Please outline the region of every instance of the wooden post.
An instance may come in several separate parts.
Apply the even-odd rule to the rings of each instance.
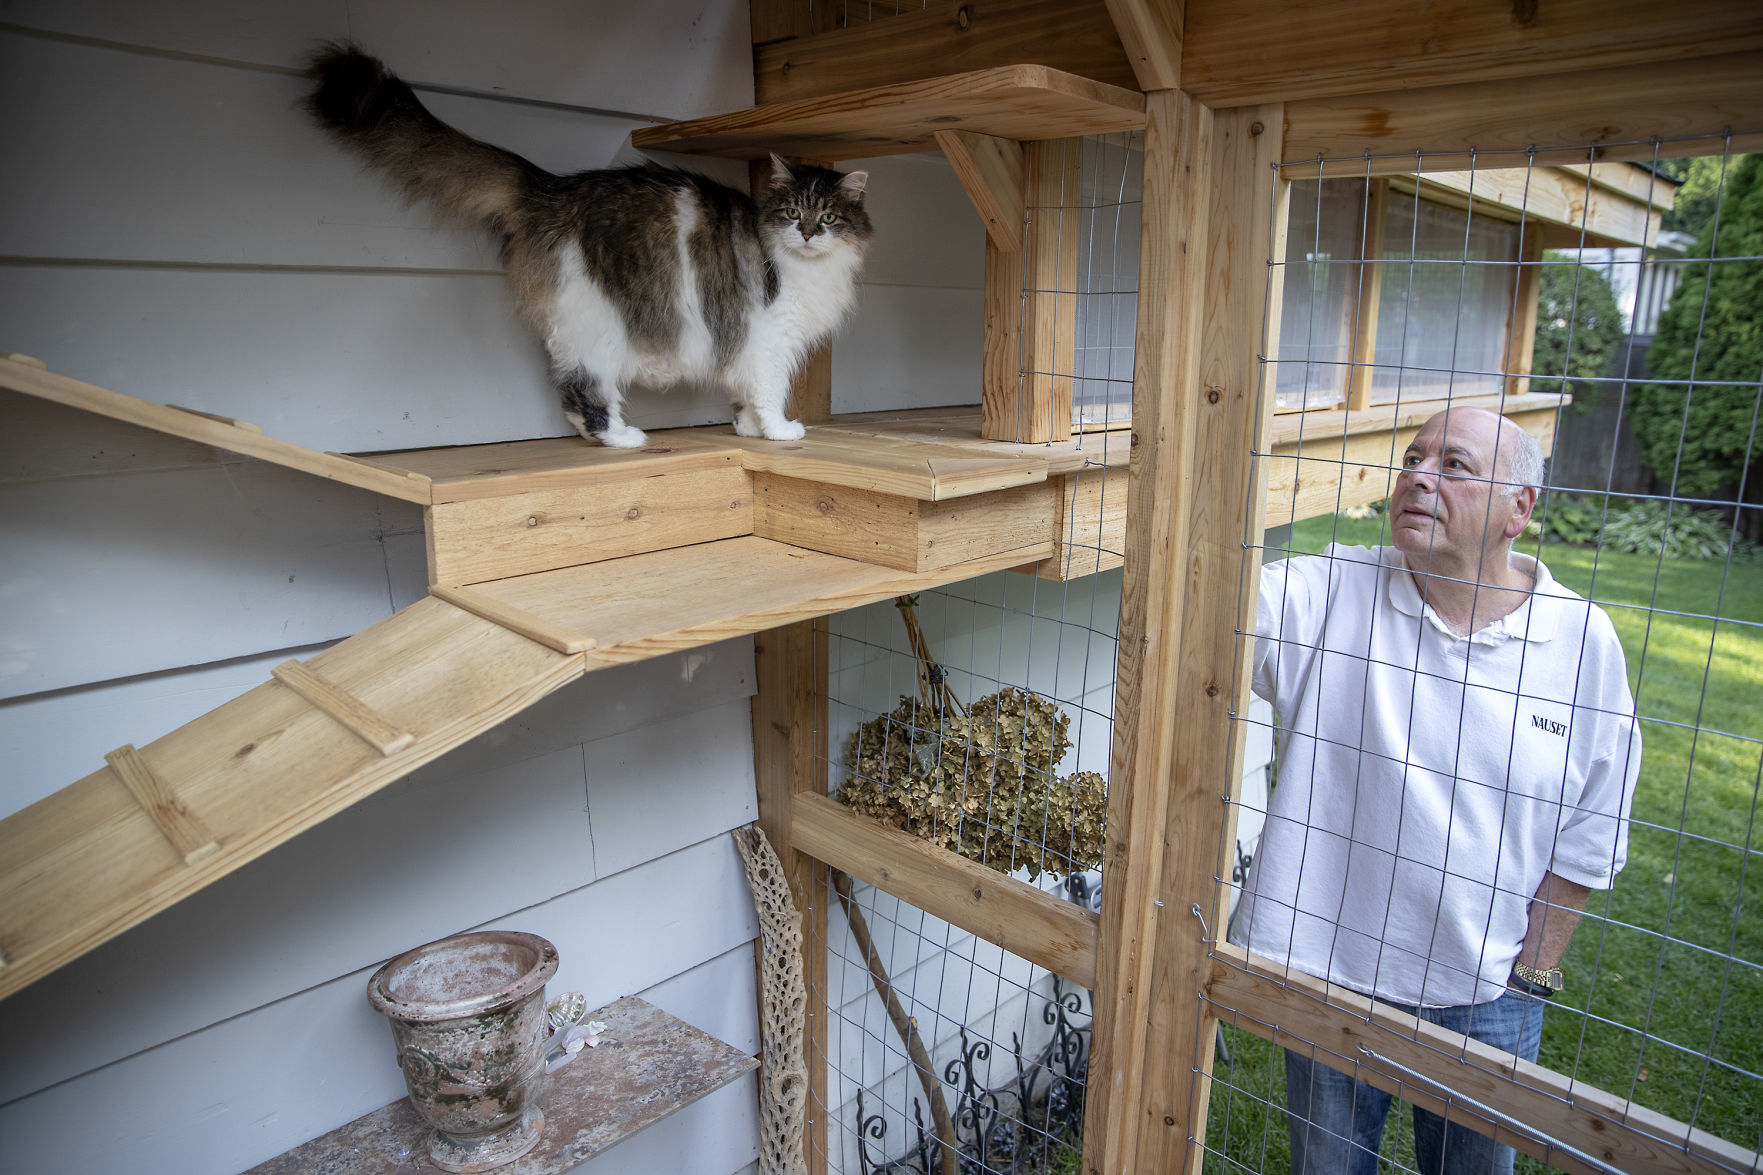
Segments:
[[[986,334],[982,383],[982,436],[988,439],[1037,443],[1070,438],[1076,347],[1077,285],[1082,139],[1062,139],[1027,143],[1027,220],[1020,254],[1013,254],[995,244],[989,233],[986,248]]]
[[[1240,776],[1241,751],[1232,714],[1247,704],[1241,683],[1232,689],[1240,647],[1239,584],[1253,585],[1258,559],[1243,560],[1246,516],[1260,518],[1251,452],[1264,446],[1271,397],[1259,396],[1268,259],[1274,253],[1273,192],[1284,112],[1277,106],[1235,109],[1217,116],[1177,92],[1150,94],[1131,470],[1107,866],[1084,1169],[1093,1173],[1198,1171],[1203,1136],[1214,1027],[1200,1000],[1208,978],[1209,937],[1221,932],[1223,900],[1213,876],[1230,817],[1223,798]]]
[[[1518,249],[1520,264],[1503,366],[1506,376],[1504,387],[1507,396],[1523,395],[1529,392],[1539,311],[1543,226],[1533,222],[1525,226]]]
[[[1364,235],[1351,356],[1345,407],[1352,412],[1360,412],[1369,408],[1375,356],[1375,347],[1384,270],[1383,259],[1388,200],[1389,180],[1376,176],[1367,181],[1370,186],[1366,196]]]
[[[1142,1134],[1150,1128],[1167,1134],[1172,1126],[1147,1119],[1143,1085],[1152,990],[1153,943],[1161,920],[1184,916],[1161,899],[1173,734],[1168,718],[1180,651],[1179,633],[1188,581],[1188,503],[1194,488],[1194,402],[1199,380],[1199,340],[1205,294],[1203,257],[1210,207],[1202,181],[1211,153],[1212,113],[1177,90],[1147,94],[1143,213],[1127,524],[1100,951],[1086,1112],[1083,1168],[1090,1175],[1115,1175],[1137,1169]],[[1180,1007],[1190,1022],[1196,1019],[1195,999]]]
[[[827,879],[825,867],[796,850],[792,833],[792,809],[797,792],[824,793],[827,750],[826,707],[828,673],[826,632],[823,621],[803,621],[755,634],[756,693],[751,706],[759,823],[785,867],[798,910],[803,914],[804,974],[807,996],[804,1054],[809,1076],[805,1153],[808,1175],[822,1175],[826,1169],[827,1107],[826,925]]]
[[[1194,444],[1187,476],[1196,490],[1184,498],[1186,544],[1178,564],[1189,583],[1179,613],[1165,613],[1166,641],[1179,633],[1179,653],[1160,717],[1180,738],[1173,740],[1161,896],[1167,906],[1158,924],[1153,972],[1160,986],[1150,1003],[1144,1107],[1152,1131],[1138,1150],[1138,1172],[1201,1170],[1216,1023],[1199,997],[1209,982],[1211,941],[1223,936],[1228,892],[1217,883],[1221,849],[1232,841],[1235,808],[1223,801],[1241,788],[1244,726],[1234,717],[1246,712],[1249,698],[1247,665],[1255,619],[1264,488],[1253,452],[1265,451],[1273,398],[1259,395],[1259,355],[1277,334],[1277,305],[1266,306],[1267,259],[1283,247],[1283,231],[1273,217],[1284,110],[1270,106],[1236,108],[1216,114],[1206,184],[1211,207],[1201,283],[1206,291],[1197,383],[1189,390]]]

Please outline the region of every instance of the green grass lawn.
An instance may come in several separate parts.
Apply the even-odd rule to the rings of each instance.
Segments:
[[[1759,781],[1763,773],[1763,628],[1763,566],[1676,561],[1550,543],[1539,553],[1559,581],[1605,606],[1624,645],[1645,743],[1626,868],[1609,894],[1595,894],[1564,963],[1569,986],[1549,1011],[1540,1061],[1551,1067],[1753,1150],[1763,1144],[1763,1081],[1744,1074],[1763,1072],[1763,912],[1744,913],[1744,896],[1763,887],[1763,830],[1755,827]],[[1208,1146],[1231,1157],[1229,1166],[1210,1156],[1212,1170],[1284,1171],[1289,1165],[1282,1057],[1256,1036],[1225,1029],[1231,1064],[1219,1063],[1208,1129]],[[1318,552],[1331,542],[1374,545],[1382,541],[1383,519],[1322,518],[1297,524],[1290,546]],[[1414,1165],[1406,1114],[1392,1113],[1384,1155],[1407,1170]],[[1520,1171],[1546,1169],[1520,1156]]]

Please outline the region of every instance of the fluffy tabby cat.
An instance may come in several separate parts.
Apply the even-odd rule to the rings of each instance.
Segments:
[[[513,295],[544,341],[566,416],[579,433],[614,447],[641,447],[645,435],[622,420],[623,391],[632,381],[664,386],[688,379],[722,384],[733,400],[737,433],[779,440],[798,439],[805,430],[784,414],[791,380],[807,354],[836,328],[853,304],[855,281],[872,229],[862,203],[866,174],[790,165],[773,155],[772,183],[759,201],[700,175],[650,165],[554,175],[512,153],[469,137],[436,119],[385,65],[348,44],[332,44],[315,54],[307,73],[318,84],[305,103],[319,124],[416,198],[453,218],[496,232]]]

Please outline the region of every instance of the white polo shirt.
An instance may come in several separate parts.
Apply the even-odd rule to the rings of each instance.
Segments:
[[[1278,772],[1265,827],[1232,927],[1230,940],[1296,969],[1390,1001],[1427,1007],[1481,1003],[1500,997],[1526,931],[1529,903],[1547,870],[1591,888],[1609,888],[1627,859],[1627,820],[1642,754],[1622,648],[1605,612],[1555,582],[1541,563],[1515,554],[1515,564],[1536,575],[1529,602],[1468,638],[1456,637],[1421,598],[1398,550],[1336,546],[1324,554],[1269,564],[1262,572],[1252,686],[1281,717]]]

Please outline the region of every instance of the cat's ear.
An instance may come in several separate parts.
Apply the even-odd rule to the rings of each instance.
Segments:
[[[777,186],[794,182],[794,175],[788,163],[780,156],[774,152],[769,155],[772,168],[771,177],[772,186]]]
[[[866,171],[854,171],[844,175],[838,186],[845,194],[853,196],[860,196],[865,192],[868,176]]]

